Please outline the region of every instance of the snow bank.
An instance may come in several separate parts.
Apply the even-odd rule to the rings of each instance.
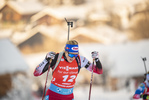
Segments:
[[[24,60],[19,50],[7,39],[1,39],[0,42],[0,48],[1,46],[0,53],[0,67],[1,71],[0,69],[0,74],[9,73],[13,73],[17,71],[26,71],[28,68],[28,66]]]
[[[141,57],[147,57],[145,58],[149,59],[149,40],[141,40],[143,41],[131,42],[116,44],[109,45],[93,44],[80,44],[80,53],[92,61],[91,55],[90,53],[95,50],[99,52],[99,57],[101,61],[104,65],[106,63],[110,63],[111,62],[106,62],[104,61],[109,60],[115,64],[111,64],[111,69],[110,74],[115,77],[126,76],[132,76],[143,75],[145,72],[144,65],[142,60]],[[146,63],[147,69],[149,69],[149,64],[147,60]],[[107,66],[103,66],[103,68],[104,70],[104,67],[108,67]]]

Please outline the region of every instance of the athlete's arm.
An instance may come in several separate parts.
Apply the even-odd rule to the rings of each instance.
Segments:
[[[81,63],[81,67],[85,67],[87,70],[92,71],[92,66],[93,66],[93,72],[98,74],[102,74],[103,70],[102,71],[102,66],[100,61],[98,57],[97,59],[96,57],[95,62],[94,67],[92,62],[91,64],[90,60],[89,62],[88,59],[84,58],[86,57],[80,56]]]
[[[52,68],[55,64],[57,60],[58,56],[58,54],[56,54],[52,60],[51,64],[51,66],[49,62],[51,58],[48,58],[47,60],[47,54],[44,60],[37,66],[34,72],[34,76],[40,76],[41,75],[48,70],[49,66]]]
[[[133,99],[139,99],[144,96],[141,94],[144,92],[145,88],[145,84],[143,83],[141,83],[135,92],[134,96],[133,94]]]

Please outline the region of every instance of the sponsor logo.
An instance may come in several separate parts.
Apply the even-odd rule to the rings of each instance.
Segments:
[[[72,50],[77,51],[78,51],[78,47],[72,47]]]
[[[49,100],[49,96],[48,94],[45,98],[45,100]]]
[[[57,92],[61,92],[63,90],[61,88],[57,88]]]
[[[59,66],[60,69],[63,69],[67,71],[72,70],[78,69],[78,67],[74,67],[64,66]]]
[[[68,47],[66,47],[66,49],[71,49]]]
[[[62,61],[64,61],[63,57],[61,60]]]
[[[70,85],[72,83],[61,83],[65,85]]]

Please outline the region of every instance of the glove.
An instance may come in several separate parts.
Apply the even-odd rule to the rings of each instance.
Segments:
[[[149,98],[149,96],[146,94],[142,94],[141,93],[140,98],[147,99],[148,100]]]
[[[134,94],[133,97],[133,99],[140,99],[141,97],[142,96],[138,94]]]
[[[50,59],[54,59],[56,54],[55,52],[51,52],[47,53],[47,54],[45,58],[48,62]]]
[[[92,58],[95,59],[95,58],[99,58],[98,53],[97,51],[94,51],[90,54],[92,54]]]
[[[143,94],[142,95],[141,93],[140,98],[143,98]]]

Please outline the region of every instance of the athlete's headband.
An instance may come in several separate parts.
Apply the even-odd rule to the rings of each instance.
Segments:
[[[66,51],[73,54],[78,54],[79,53],[78,46],[79,45],[74,45],[66,44],[65,48],[65,52]]]

